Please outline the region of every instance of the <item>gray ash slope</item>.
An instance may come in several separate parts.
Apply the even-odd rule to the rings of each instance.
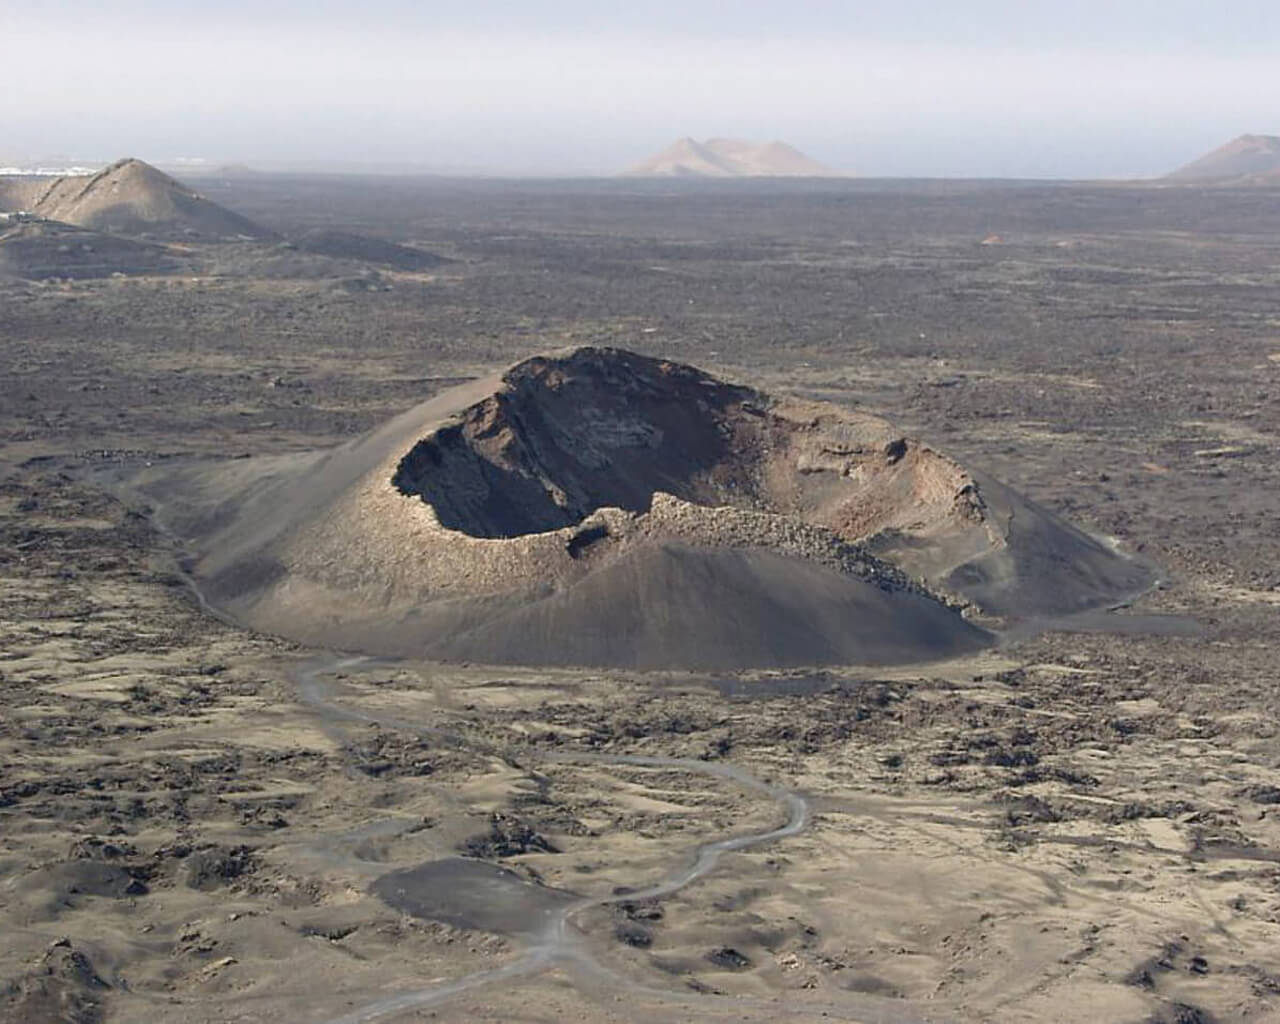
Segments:
[[[724,383],[694,368],[613,349],[584,348],[528,359],[502,374],[444,392],[364,437],[330,451],[295,456],[151,467],[130,481],[192,554],[191,570],[211,603],[244,623],[309,643],[389,654],[495,663],[715,670],[831,664],[907,663],[970,654],[994,639],[957,610],[968,599],[990,614],[1063,614],[1108,604],[1147,585],[1147,570],[996,483],[981,480],[926,444],[903,437],[875,416]]]
[[[313,229],[290,243],[299,251],[345,260],[373,264],[391,269],[411,272],[427,270],[453,262],[434,253],[377,238],[331,229]]]
[[[120,274],[169,273],[181,267],[180,260],[163,247],[136,240],[89,230],[31,215],[0,216],[0,278],[11,277],[38,280],[52,277],[71,278],[97,278]]]

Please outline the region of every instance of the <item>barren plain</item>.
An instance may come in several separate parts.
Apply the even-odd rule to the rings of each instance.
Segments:
[[[193,183],[205,195],[284,238],[359,233],[446,258],[410,269],[272,242],[181,242],[166,273],[0,280],[0,1022],[715,1021],[721,1020],[1250,1022],[1280,1019],[1280,615],[1280,193],[1267,189],[884,182],[486,182],[267,176]],[[541,669],[357,658],[248,631],[208,613],[182,571],[182,555],[148,518],[95,483],[104,467],[187,458],[286,454],[345,441],[440,391],[550,348],[610,345],[689,362],[731,379],[880,415],[1163,569],[1160,583],[1128,608],[1010,637],[999,648],[933,665],[714,673]]]

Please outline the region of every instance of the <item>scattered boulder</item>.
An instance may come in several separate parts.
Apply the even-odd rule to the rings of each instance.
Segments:
[[[752,962],[748,957],[737,950],[730,947],[719,947],[706,954],[706,959],[719,969],[737,971],[745,970],[752,966]]]
[[[104,1019],[103,997],[110,987],[100,976],[87,955],[73,946],[70,940],[63,938],[52,943],[36,963],[22,976],[7,983],[0,981],[0,1024],[100,1024]]]
[[[252,848],[247,846],[235,846],[207,845],[192,850],[184,859],[182,872],[183,880],[188,888],[205,891],[217,889],[230,884],[256,868],[257,858]]]
[[[561,852],[549,840],[520,819],[508,814],[493,812],[488,831],[469,838],[462,843],[460,849],[466,856],[484,859],[498,859],[530,853],[556,853]]]

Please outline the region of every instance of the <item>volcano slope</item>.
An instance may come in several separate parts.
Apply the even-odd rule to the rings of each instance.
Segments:
[[[436,254],[372,237],[330,229],[313,229],[300,237],[292,244],[300,251],[338,259],[358,261],[398,270],[411,272],[431,269],[451,261]]]
[[[973,618],[1065,614],[1113,602],[1148,585],[1148,571],[993,481],[986,481],[874,416],[722,382],[691,367],[611,349],[583,348],[523,361],[501,375],[453,388],[352,443],[321,453],[147,469],[131,483],[190,554],[189,568],[209,602],[245,624],[310,643],[388,654],[493,663],[710,670],[821,664],[894,664],[959,656],[993,642]]]
[[[78,278],[108,277],[113,274],[169,273],[180,266],[174,255],[163,247],[136,240],[75,227],[61,222],[27,216],[20,219],[0,218],[0,278],[46,279],[51,277]]]
[[[217,205],[149,164],[133,158],[123,159],[92,175],[73,175],[17,183],[7,189],[0,186],[0,203],[19,209],[25,208],[43,218],[94,230],[127,235],[143,234],[158,237],[218,239],[271,239],[274,234],[242,216]]]

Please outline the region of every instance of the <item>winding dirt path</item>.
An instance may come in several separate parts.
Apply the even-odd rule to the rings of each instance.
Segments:
[[[838,1003],[813,1001],[787,1008],[767,999],[686,993],[646,986],[607,967],[592,953],[587,935],[575,926],[575,920],[589,910],[623,902],[658,898],[678,892],[714,871],[723,855],[799,835],[811,825],[810,803],[802,793],[761,780],[739,766],[685,758],[580,752],[559,752],[539,755],[544,762],[673,768],[724,780],[773,800],[784,815],[783,823],[765,831],[727,835],[698,845],[665,879],[647,886],[600,897],[584,897],[559,909],[518,960],[499,967],[374,1000],[342,1016],[320,1020],[316,1024],[366,1024],[403,1011],[442,1006],[478,989],[531,978],[555,969],[564,970],[584,993],[602,985],[613,995],[624,991],[651,1004],[636,1010],[636,1020],[652,1021],[653,1003],[678,1014],[681,1021],[740,1019],[743,1010],[756,1010],[772,1021],[780,1011],[865,1024],[932,1024],[943,1019],[916,1003],[854,993],[842,994]],[[383,715],[338,704],[323,677],[397,663],[390,659],[327,652],[295,667],[290,673],[299,702],[333,724],[374,724],[434,738],[453,746],[502,755],[496,747],[474,743],[454,733],[390,715]],[[180,573],[199,605],[207,614],[236,629],[242,626],[211,605],[189,573]]]
[[[699,844],[690,860],[653,885],[600,897],[585,897],[557,910],[519,959],[500,968],[473,973],[454,980],[378,1000],[342,1017],[330,1019],[326,1024],[362,1024],[401,1011],[439,1005],[478,988],[536,974],[557,967],[604,976],[615,985],[634,985],[600,963],[592,954],[582,932],[574,926],[575,919],[590,910],[623,902],[659,898],[677,892],[715,870],[723,855],[800,834],[810,824],[809,802],[800,794],[759,779],[737,766],[691,759],[660,756],[616,755],[582,752],[543,756],[543,761],[668,768],[720,778],[775,801],[785,817],[782,824],[765,831],[730,835]],[[338,672],[349,672],[390,662],[371,658],[332,656],[309,661],[292,672],[300,701],[319,714],[333,721],[377,724],[461,742],[458,736],[392,716],[382,716],[335,703],[322,677]]]

